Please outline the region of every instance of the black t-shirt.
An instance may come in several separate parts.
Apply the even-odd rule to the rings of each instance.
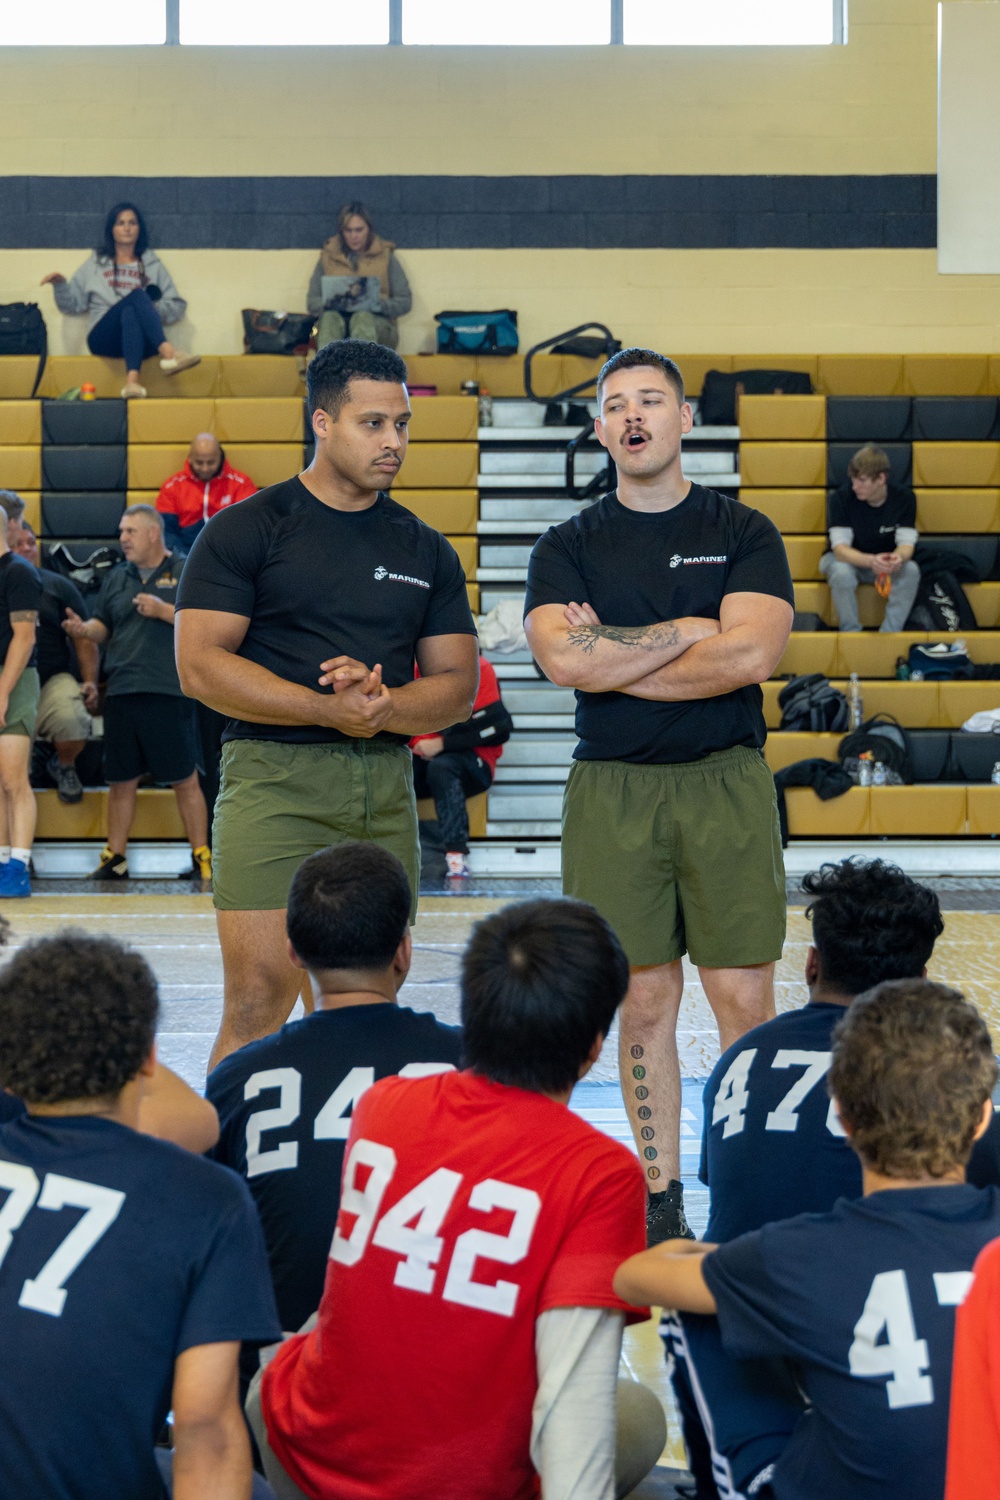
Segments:
[[[861,552],[877,554],[893,550],[897,543],[897,527],[916,531],[916,498],[911,490],[892,485],[887,485],[887,498],[880,507],[874,507],[855,498],[851,484],[847,482],[828,497],[827,530],[846,529],[853,533],[849,544]]]
[[[287,680],[319,692],[320,663],[341,654],[383,668],[383,680],[390,689],[413,681],[415,646],[421,638],[449,634],[475,634],[461,563],[448,540],[383,493],[363,512],[343,512],[321,503],[296,477],[266,489],[215,516],[197,539],[186,563],[177,607],[223,611],[248,617],[250,623],[238,654]],[[230,719],[223,738],[316,743],[341,741],[348,737],[333,728],[266,725]],[[376,739],[403,744],[407,737],[383,732]]]
[[[231,1054],[209,1075],[206,1092],[219,1114],[221,1135],[212,1157],[246,1177],[261,1216],[282,1327],[287,1331],[296,1331],[319,1305],[338,1208],[343,1155],[355,1103],[376,1080],[393,1075],[422,1076],[460,1065],[461,1031],[438,1022],[432,1015],[391,1004],[377,1003],[317,1012]]]
[[[32,564],[14,553],[7,552],[0,559],[0,665],[5,658],[13,638],[13,631],[10,619],[11,613],[22,611],[41,612],[42,586],[40,573]],[[37,663],[37,643],[26,665],[33,668]]]
[[[71,580],[51,570],[41,568],[42,593],[37,630],[37,664],[40,680],[43,685],[57,673],[68,673],[80,680],[79,666],[73,643],[61,627],[68,608],[72,609],[83,619],[87,618],[88,610],[82,595]]]
[[[588,601],[605,624],[633,627],[689,616],[718,619],[724,595],[748,591],[775,596],[794,606],[794,593],[784,545],[774,524],[761,513],[694,483],[684,501],[666,512],[646,513],[625,508],[613,492],[569,521],[553,527],[535,544],[529,565],[525,614],[541,605]],[[576,730],[580,740],[574,758],[653,763],[689,762],[738,744],[761,748],[766,737],[760,688],[754,684],[714,698],[681,702],[652,702],[616,692],[577,693]]]
[[[133,562],[112,568],[105,577],[93,609],[93,618],[104,624],[111,634],[104,652],[104,667],[108,681],[108,696],[151,693],[183,698],[175,664],[173,623],[138,613],[134,601],[138,594],[148,594],[174,605],[185,559],[169,551],[160,564],[151,570],[141,570]]]
[[[0,1385],[0,1494],[7,1500],[156,1500],[165,1495],[153,1448],[170,1408],[175,1361],[187,1349],[222,1342],[277,1340],[280,1335],[259,1221],[246,1186],[235,1174],[174,1146],[97,1117],[44,1118],[27,1116],[0,1127],[0,1210],[4,1216],[0,1286],[0,1341],[9,1375]]]

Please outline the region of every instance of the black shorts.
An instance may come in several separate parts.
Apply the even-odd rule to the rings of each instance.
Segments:
[[[136,693],[107,697],[104,707],[104,758],[105,774],[109,783],[132,781],[148,772],[156,783],[170,785],[187,779],[196,770],[197,750],[194,704],[192,700],[175,695],[152,693]]]

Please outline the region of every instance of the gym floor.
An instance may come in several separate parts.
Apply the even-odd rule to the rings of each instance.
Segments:
[[[158,1044],[161,1059],[198,1088],[203,1085],[208,1054],[222,1010],[222,968],[210,895],[174,882],[135,881],[124,887],[98,889],[86,882],[37,881],[30,902],[0,902],[0,911],[12,924],[10,947],[72,924],[107,933],[142,950],[161,982],[162,1013]],[[458,960],[474,922],[513,899],[558,892],[556,881],[469,881],[471,889],[452,894],[422,894],[414,938],[413,967],[400,999],[418,1010],[430,1010],[446,1022],[458,1022]],[[930,976],[956,986],[977,1003],[989,1022],[1000,1052],[1000,880],[951,878],[928,881],[939,891],[946,924],[930,966]],[[714,1023],[695,971],[687,973],[678,1031],[684,1086],[682,1165],[689,1216],[698,1232],[704,1227],[708,1196],[696,1181],[700,1132],[700,1086],[719,1053]],[[668,1411],[669,1439],[663,1465],[635,1493],[638,1500],[668,1500],[684,1457],[654,1322],[627,1331],[624,1362],[660,1395]],[[613,1032],[591,1077],[574,1098],[574,1105],[596,1125],[626,1142],[630,1139],[618,1085],[617,1040]],[[807,995],[802,975],[810,935],[800,892],[789,882],[788,937],[775,979],[779,1011],[803,1004]]]

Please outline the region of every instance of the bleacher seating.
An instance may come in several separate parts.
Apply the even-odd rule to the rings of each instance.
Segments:
[[[697,399],[707,369],[780,368],[808,372],[815,395],[742,397],[737,429],[696,429],[684,452],[688,469],[769,515],[785,538],[799,609],[835,623],[817,562],[825,549],[826,494],[855,448],[870,439],[885,447],[917,491],[919,530],[933,540],[981,553],[982,582],[965,586],[980,628],[966,639],[974,662],[1000,662],[1000,357],[964,355],[679,355],[690,397]],[[60,356],[50,359],[38,399],[30,399],[34,358],[0,358],[0,485],[19,490],[42,537],[108,538],[125,503],[152,502],[162,481],[180,466],[195,431],[215,431],[232,462],[263,485],[295,473],[309,453],[302,375],[295,359],[277,357],[206,357],[198,367],[167,380],[153,362],[142,371],[150,398],[127,406],[117,400],[121,370],[106,360]],[[525,406],[521,359],[420,355],[406,357],[411,384],[436,387],[437,396],[414,396],[410,454],[395,489],[397,499],[450,538],[463,559],[474,609],[521,589],[530,544],[545,526],[579,508],[562,487],[560,448],[569,432],[539,428],[540,409]],[[957,748],[967,751],[970,779],[854,791],[823,804],[808,787],[787,793],[792,837],[1000,835],[1000,789],[980,782],[989,748],[965,744],[956,731],[973,711],[1000,706],[1000,682],[896,682],[896,662],[916,640],[947,638],[920,633],[843,635],[823,630],[793,634],[773,682],[765,685],[769,764],[775,769],[811,755],[835,756],[838,737],[781,733],[776,700],[781,676],[819,670],[841,687],[852,670],[860,673],[866,713],[890,712],[913,732],[919,769],[948,761],[957,777],[963,772]],[[495,787],[471,806],[473,836],[539,837],[557,833],[558,803],[572,745],[572,695],[541,682],[531,662],[518,656],[496,658],[517,727]],[[104,827],[106,794],[95,790],[76,808],[65,808],[49,793],[40,794],[40,838],[100,838]],[[548,354],[533,362],[535,392],[549,396],[596,373],[597,363]],[[175,839],[181,835],[171,795],[143,791],[138,837]],[[478,431],[477,400],[460,392],[468,379],[495,396],[494,429]],[[55,403],[54,398],[87,379],[97,387],[96,403]],[[862,620],[875,627],[884,608],[872,588],[860,590]],[[604,462],[594,449],[579,468],[582,482]],[[521,480],[511,471],[516,454],[534,456]]]

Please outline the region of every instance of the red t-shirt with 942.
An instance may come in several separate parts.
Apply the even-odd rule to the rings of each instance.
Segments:
[[[945,1500],[1000,1500],[1000,1240],[995,1240],[981,1252],[974,1266],[972,1285],[956,1313]]]
[[[342,1198],[316,1330],[285,1342],[264,1373],[262,1403],[270,1443],[280,1461],[305,1494],[324,1500],[529,1500],[539,1492],[529,1454],[532,1406],[536,1394],[535,1321],[544,1310],[562,1306],[607,1307],[638,1315],[614,1294],[611,1279],[620,1262],[645,1247],[643,1175],[632,1153],[544,1095],[501,1086],[469,1071],[413,1080],[387,1078],[366,1092],[356,1105],[344,1165]]]

